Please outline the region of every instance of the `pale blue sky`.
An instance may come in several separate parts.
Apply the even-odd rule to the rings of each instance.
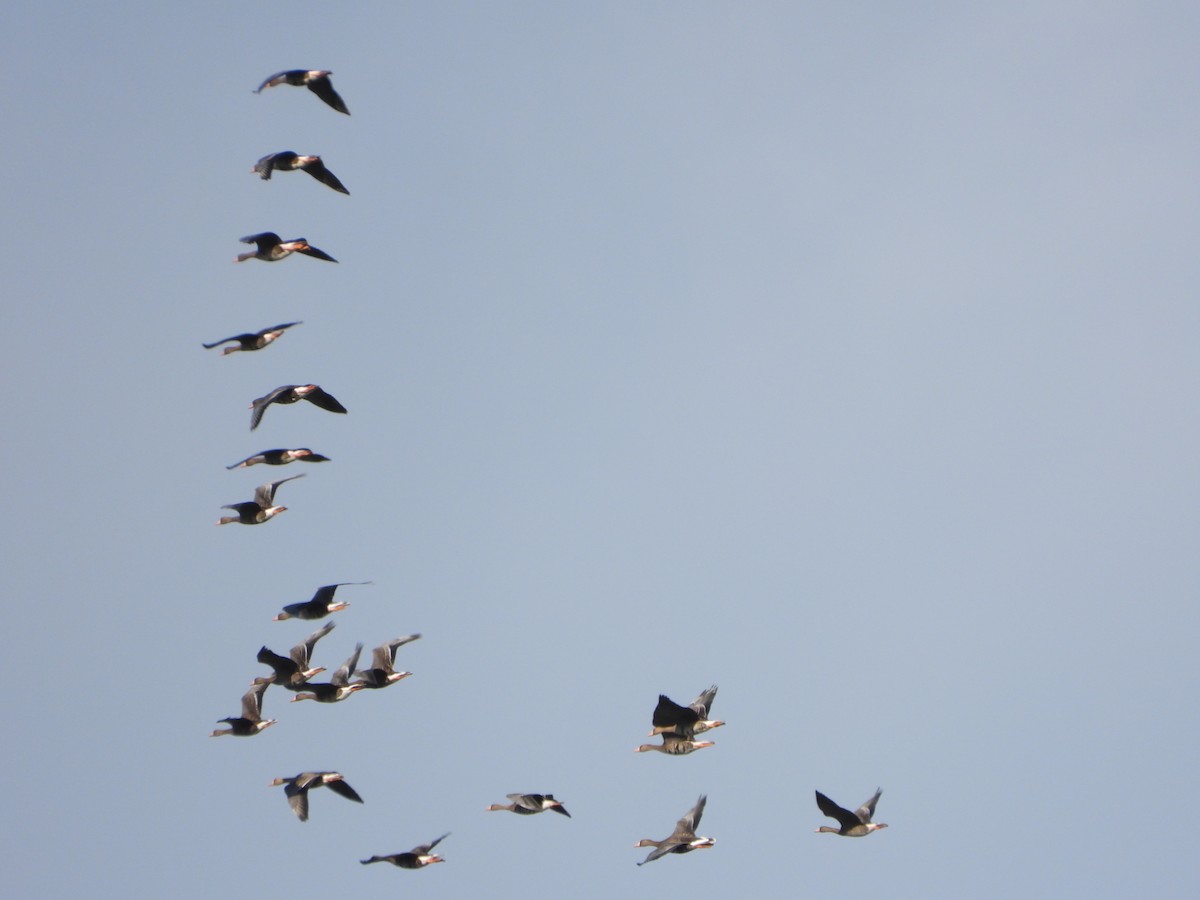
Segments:
[[[6,896],[310,896],[397,889],[409,896],[652,897],[674,889],[725,897],[853,892],[894,898],[1194,896],[1200,883],[1186,815],[1197,789],[1197,466],[1200,9],[1185,3],[846,4],[558,3],[316,4],[23,5],[6,16],[4,248],[6,587],[3,889]],[[280,723],[253,740],[209,739],[216,719],[236,713],[262,643],[282,652],[313,629],[270,616],[328,582],[365,580],[316,654],[321,665],[411,631],[425,638],[399,651],[412,679],[329,707],[267,692],[265,712]],[[716,747],[681,759],[635,754],[659,691],[684,702],[715,681]],[[814,788],[854,807],[879,786],[885,832],[857,842],[818,835]],[[702,792],[713,849],[636,868],[638,838],[664,836]],[[264,230],[305,237],[342,261],[231,265],[240,236]],[[311,821],[297,823],[272,777],[337,768],[367,802],[314,795]],[[222,504],[249,498],[256,484],[305,471],[280,491],[288,512],[262,528],[212,527]],[[251,435],[247,403],[278,385],[314,381],[350,409],[336,417],[306,405],[273,409]],[[286,149],[322,155],[352,196],[285,172],[265,184],[248,171],[262,154]],[[275,70],[329,67],[351,117],[294,88],[251,91]],[[360,858],[405,850],[447,831],[445,864],[420,873],[357,865]],[[334,458],[327,465],[226,472],[224,465],[274,446],[309,446]],[[264,352],[221,357],[199,343],[293,319],[305,321]],[[554,792],[574,818],[483,813],[513,791]]]

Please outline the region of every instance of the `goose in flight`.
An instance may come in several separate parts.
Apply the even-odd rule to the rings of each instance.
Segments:
[[[275,494],[279,485],[305,476],[301,474],[260,485],[256,488],[254,500],[225,505],[220,508],[233,510],[238,514],[234,516],[222,516],[216,524],[220,525],[234,523],[252,525],[264,523],[288,508],[273,505]]]
[[[640,866],[660,858],[669,853],[687,853],[697,849],[711,848],[716,843],[713,838],[696,835],[695,830],[698,826],[706,804],[706,795],[701,795],[696,805],[678,821],[672,834],[661,842],[650,839],[642,839],[634,847],[655,847],[645,859],[636,864]]]
[[[346,104],[333,87],[329,76],[333,74],[331,70],[286,70],[267,77],[254,92],[261,93],[264,89],[282,84],[306,87],[336,111],[348,115],[350,114]]]
[[[235,258],[235,262],[242,262],[255,258],[269,262],[279,261],[296,252],[316,258],[336,263],[336,259],[323,251],[311,245],[303,237],[284,242],[275,232],[265,232],[241,237],[239,242],[256,245],[256,251],[241,253]]]
[[[260,158],[251,171],[265,180],[270,180],[273,171],[291,171],[300,170],[305,172],[327,186],[338,192],[348,195],[350,193],[341,182],[325,165],[321,157],[316,155],[301,155],[291,151],[281,151]]]
[[[831,833],[843,836],[857,837],[866,836],[874,831],[889,827],[886,823],[872,823],[876,805],[881,795],[881,789],[877,789],[873,796],[854,812],[844,809],[819,791],[815,792],[817,805],[823,814],[838,821],[839,827],[822,826],[816,829],[816,833]]]

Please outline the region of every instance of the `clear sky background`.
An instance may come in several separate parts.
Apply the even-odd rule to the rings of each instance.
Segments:
[[[7,896],[328,896],[398,890],[411,897],[655,897],[680,889],[710,896],[1195,897],[1200,881],[1190,809],[1197,792],[1197,469],[1200,9],[1193,3],[341,3],[16,4],[4,18],[3,414],[4,418],[3,891]],[[219,717],[236,715],[262,643],[284,652],[316,626],[270,618],[323,583],[363,580],[315,656],[332,670],[355,645],[423,632],[399,657],[413,678],[331,707],[296,703],[272,688],[264,712],[280,723],[252,740],[207,737]],[[636,754],[659,691],[685,703],[715,681],[716,747],[682,758]],[[854,807],[880,785],[883,832],[857,842],[819,835],[814,788]],[[702,792],[713,849],[636,868],[638,838],[663,838]],[[311,821],[298,823],[272,777],[337,768],[367,802],[314,794]],[[308,239],[340,260],[231,264],[241,235],[267,230]],[[302,472],[279,492],[289,511],[263,527],[212,527],[222,504],[248,499],[257,483]],[[336,417],[307,404],[272,408],[252,435],[247,403],[282,383],[320,383],[350,409]],[[321,154],[352,193],[343,197],[300,173],[255,179],[254,160],[279,149]],[[251,90],[275,70],[328,67],[353,116],[340,116],[303,89]],[[357,863],[445,833],[445,865],[415,873]],[[305,321],[264,352],[222,357],[199,343],[293,319]],[[260,449],[309,445],[333,463],[229,472],[223,467]],[[574,818],[482,812],[512,791],[555,792]]]

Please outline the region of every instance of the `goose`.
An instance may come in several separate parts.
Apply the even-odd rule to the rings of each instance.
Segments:
[[[349,604],[343,601],[335,601],[334,596],[338,587],[350,585],[361,585],[372,584],[372,582],[359,582],[355,583],[340,583],[323,586],[317,589],[312,598],[305,602],[286,605],[281,612],[274,617],[273,621],[281,621],[293,618],[305,620],[313,620],[320,619],[334,612],[347,608]]]
[[[256,251],[241,253],[235,258],[234,262],[243,262],[250,259],[258,259],[269,262],[279,261],[296,252],[319,259],[335,263],[339,261],[321,250],[311,245],[303,237],[284,242],[275,232],[263,232],[239,238],[241,243],[256,244]]]
[[[314,788],[325,786],[341,796],[358,803],[364,802],[356,791],[344,781],[344,776],[337,772],[305,772],[290,778],[275,778],[269,786],[278,786],[285,785],[285,792],[290,806],[302,823],[308,820],[309,812],[308,792]]]
[[[282,84],[297,86],[305,86],[335,110],[346,115],[350,114],[345,103],[333,87],[329,76],[333,74],[331,70],[287,70],[275,74],[264,80],[254,93],[261,93],[264,89]]]
[[[285,385],[278,387],[267,394],[252,401],[249,407],[252,411],[251,430],[256,430],[268,406],[272,404],[292,404],[304,399],[320,408],[331,412],[343,414],[347,413],[347,409],[331,395],[315,384],[306,385]]]
[[[708,741],[698,741],[684,737],[672,732],[662,732],[663,742],[660,744],[641,744],[634,752],[658,751],[669,755],[685,755],[706,747],[714,746],[714,742]]]
[[[672,732],[684,738],[690,738],[697,734],[725,725],[723,721],[708,719],[708,713],[717,692],[717,686],[713,685],[701,694],[687,707],[679,705],[661,693],[652,718],[653,729],[649,735]]]
[[[230,728],[214,730],[210,736],[214,737],[223,735],[246,736],[253,736],[277,722],[275,719],[264,720],[261,715],[263,695],[267,687],[275,681],[275,676],[255,678],[252,686],[242,698],[242,715],[238,717],[227,717],[217,721],[230,724]]]
[[[336,670],[328,683],[316,683],[308,682],[304,684],[306,691],[297,693],[292,702],[309,699],[324,703],[340,702],[363,687],[360,683],[350,684],[349,680],[354,673],[363,645],[360,641],[356,646],[352,655]]]
[[[505,795],[511,802],[507,804],[493,804],[486,807],[485,811],[509,811],[522,815],[531,815],[551,810],[570,818],[570,814],[561,802],[555,799],[552,794],[534,794],[513,793]]]
[[[413,869],[418,869],[430,864],[444,862],[443,858],[436,854],[431,853],[432,849],[446,837],[450,834],[447,833],[426,844],[420,845],[407,852],[387,855],[376,855],[364,860],[359,861],[364,865],[382,862],[390,863],[400,868]]]
[[[380,689],[386,687],[412,674],[406,671],[396,672],[394,668],[395,657],[398,648],[421,637],[419,633],[395,639],[373,649],[371,668],[358,672],[363,677],[355,684],[361,684],[363,688]]]
[[[315,675],[325,671],[325,667],[309,667],[312,652],[317,642],[334,628],[336,623],[328,622],[301,643],[293,647],[287,658],[276,654],[264,645],[257,654],[257,661],[272,668],[275,673],[275,682],[290,690],[298,690],[302,684]]]
[[[650,846],[655,848],[638,866],[655,860],[669,853],[687,853],[697,849],[711,848],[716,843],[713,838],[695,835],[695,830],[698,826],[706,804],[706,795],[701,795],[696,805],[678,821],[672,834],[661,842],[650,839],[644,839],[635,844],[635,848]]]
[[[233,336],[211,343],[201,343],[205,349],[212,349],[225,343],[237,342],[238,346],[224,348],[222,356],[241,351],[253,351],[262,349],[279,338],[285,330],[303,323],[299,322],[290,322],[269,327],[254,333],[246,333]]]
[[[314,452],[308,448],[286,449],[281,448],[262,451],[226,467],[229,470],[249,467],[260,463],[274,466],[285,465],[297,460],[311,463],[330,461],[329,457]]]
[[[254,500],[225,505],[220,508],[235,510],[237,516],[223,516],[217,521],[217,525],[236,523],[251,525],[264,523],[280,513],[286,511],[287,507],[273,505],[275,494],[279,485],[305,476],[300,474],[261,485],[256,488]]]
[[[839,827],[822,826],[816,829],[816,833],[829,833],[852,837],[865,836],[875,831],[888,827],[887,823],[875,823],[871,821],[874,815],[876,805],[881,795],[881,789],[877,788],[873,796],[854,812],[844,809],[819,791],[815,791],[816,801],[819,809],[825,816],[833,818],[839,822]]]
[[[291,151],[281,151],[260,158],[251,171],[265,180],[270,180],[273,171],[290,171],[301,170],[332,189],[347,195],[350,193],[341,182],[325,165],[321,157],[316,155],[301,155]]]

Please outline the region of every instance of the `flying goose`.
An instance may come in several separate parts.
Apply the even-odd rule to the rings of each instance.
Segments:
[[[234,510],[238,515],[221,517],[216,524],[221,525],[233,523],[252,525],[264,523],[288,508],[273,505],[276,491],[279,485],[305,476],[300,474],[261,485],[256,488],[254,500],[225,505],[220,508]]]
[[[273,621],[281,621],[293,618],[305,620],[314,620],[323,618],[327,615],[346,608],[349,604],[343,601],[335,601],[334,596],[338,587],[350,585],[359,585],[372,584],[372,582],[360,582],[356,583],[340,583],[323,586],[317,589],[312,598],[308,601],[286,605],[281,612],[274,617]]]
[[[252,686],[242,698],[242,715],[238,717],[227,717],[217,721],[230,724],[230,728],[214,730],[210,736],[232,735],[237,736],[253,736],[270,726],[276,723],[275,719],[264,720],[261,715],[263,695],[268,685],[274,682],[275,676],[255,678]]]
[[[226,467],[229,470],[248,467],[262,463],[275,466],[286,465],[297,460],[311,463],[330,461],[329,457],[318,454],[307,448],[287,449],[280,448],[263,451]]]
[[[715,684],[701,694],[688,706],[681,706],[661,693],[652,718],[653,729],[649,735],[672,732],[688,740],[695,735],[725,725],[723,721],[708,719],[708,713],[717,692],[717,686]]]
[[[660,744],[641,744],[634,752],[658,751],[669,755],[685,755],[706,747],[715,746],[712,741],[698,741],[684,737],[672,732],[662,732],[663,742]]]
[[[352,655],[336,670],[328,683],[318,683],[308,682],[303,685],[307,691],[297,693],[292,702],[309,699],[324,703],[340,702],[364,686],[358,683],[350,684],[349,680],[354,673],[363,645],[360,641],[356,646]]]
[[[419,633],[395,639],[373,649],[371,668],[359,672],[361,678],[359,682],[364,688],[379,689],[386,687],[412,674],[406,671],[396,672],[393,666],[398,648],[421,637]]]
[[[261,647],[257,655],[257,661],[272,668],[275,673],[275,682],[290,690],[298,690],[310,677],[325,671],[325,667],[310,668],[311,654],[317,642],[334,628],[336,623],[328,622],[302,642],[293,647],[287,658],[276,654],[265,646]]]
[[[249,408],[252,410],[251,431],[257,428],[268,406],[272,404],[292,404],[302,400],[306,400],[323,409],[331,412],[345,414],[348,410],[331,395],[315,384],[306,385],[285,385],[278,387],[267,394],[252,401]]]
[[[426,844],[420,845],[407,852],[387,855],[376,855],[364,860],[359,861],[364,865],[382,862],[387,862],[401,868],[412,869],[418,869],[430,864],[444,862],[443,858],[436,854],[431,853],[432,849],[446,837],[450,834],[447,833]]]
[[[321,157],[316,155],[301,155],[291,151],[281,151],[260,158],[251,171],[265,180],[270,180],[273,171],[289,171],[302,170],[322,183],[336,191],[349,195],[349,192],[342,183],[325,165]]]
[[[316,258],[336,263],[337,260],[323,251],[311,245],[303,237],[284,242],[275,232],[263,232],[239,238],[241,243],[256,244],[256,251],[241,253],[235,258],[235,262],[243,262],[250,259],[258,259],[269,262],[279,261],[296,252]]]
[[[343,100],[333,87],[329,76],[334,73],[329,70],[287,70],[275,74],[267,78],[253,93],[261,93],[264,89],[286,83],[293,86],[305,86],[335,110],[346,115],[350,114]]]
[[[698,826],[706,804],[706,795],[701,795],[696,805],[678,821],[672,834],[661,842],[650,839],[644,839],[635,844],[636,848],[651,846],[655,848],[645,859],[636,864],[640,866],[657,859],[669,853],[687,853],[693,850],[712,847],[716,842],[713,838],[695,835],[695,830]]]
[[[871,821],[874,815],[876,805],[881,795],[881,789],[877,789],[873,796],[854,812],[844,809],[819,791],[815,792],[817,805],[824,815],[833,818],[839,822],[839,827],[822,826],[816,829],[816,833],[831,833],[843,836],[857,837],[866,836],[874,831],[889,827],[886,823],[875,823]]]
[[[223,350],[222,356],[241,351],[253,351],[261,349],[278,339],[286,330],[303,322],[290,322],[269,327],[254,333],[246,333],[233,336],[211,343],[201,343],[205,349],[212,349],[223,344],[231,342],[237,342],[239,346],[227,347]]]
[[[566,816],[570,818],[570,814],[565,808],[561,802],[556,800],[552,794],[534,794],[513,793],[505,795],[511,802],[507,804],[493,804],[488,806],[485,811],[509,811],[522,815],[531,815],[551,810]]]
[[[343,776],[336,772],[305,772],[290,778],[275,778],[269,786],[286,785],[285,791],[289,804],[301,822],[308,821],[309,809],[308,792],[314,788],[325,786],[341,796],[358,803],[363,803],[362,799],[354,789],[345,782]]]

